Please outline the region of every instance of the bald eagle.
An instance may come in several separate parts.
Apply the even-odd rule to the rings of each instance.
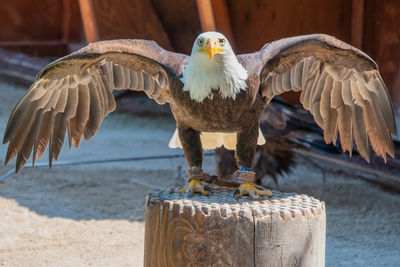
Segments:
[[[188,185],[177,192],[198,192],[208,195],[209,191],[203,183],[209,175],[202,171],[203,149],[211,149],[222,146],[235,150],[238,170],[230,177],[240,185],[234,197],[246,195],[256,198],[260,195],[270,196],[272,192],[254,187],[255,174],[251,168],[257,145],[266,142],[258,129],[264,110],[273,97],[287,91],[301,91],[300,100],[304,107],[312,113],[316,122],[324,131],[325,142],[336,142],[339,135],[343,150],[351,154],[354,140],[360,154],[369,162],[370,156],[370,144],[376,153],[386,159],[386,154],[394,157],[394,152],[391,134],[396,134],[396,130],[391,101],[375,62],[363,52],[331,36],[320,34],[292,37],[268,43],[258,52],[236,56],[225,36],[216,32],[206,32],[197,36],[190,56],[164,50],[153,41],[139,40],[114,40],[93,43],[48,65],[37,75],[37,79],[13,110],[5,132],[3,143],[9,143],[5,164],[17,155],[16,172],[25,164],[33,149],[33,160],[41,157],[49,143],[49,163],[57,159],[66,134],[68,133],[69,146],[79,147],[82,136],[87,140],[95,134],[105,116],[116,108],[112,91],[124,89],[143,91],[160,105],[169,102],[176,124],[176,131],[170,142],[170,147],[182,147],[188,164]]]

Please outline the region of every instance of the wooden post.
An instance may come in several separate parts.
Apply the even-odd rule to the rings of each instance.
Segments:
[[[87,42],[90,43],[95,42],[100,40],[99,34],[97,26],[96,18],[92,0],[79,0],[81,15],[85,32]]]
[[[233,197],[233,191],[215,191],[211,197],[195,195],[191,198],[187,198],[182,194],[174,194],[172,190],[153,193],[148,195],[146,203],[145,241],[144,267],[154,266],[324,266],[325,246],[325,207],[323,202],[305,195],[275,192],[273,197],[255,201],[245,197],[237,201]]]

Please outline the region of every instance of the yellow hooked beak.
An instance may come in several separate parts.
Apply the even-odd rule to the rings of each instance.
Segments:
[[[207,39],[205,41],[205,47],[202,48],[198,51],[205,52],[209,55],[210,59],[211,62],[213,58],[215,54],[216,54],[219,52],[224,52],[224,48],[223,50],[219,45],[219,43],[217,40]]]

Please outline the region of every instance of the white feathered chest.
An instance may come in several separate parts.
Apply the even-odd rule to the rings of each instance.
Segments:
[[[248,77],[247,71],[243,67],[237,60],[234,54],[216,55],[212,61],[204,54],[198,54],[194,53],[191,57],[188,64],[183,72],[181,80],[184,85],[183,90],[189,92],[191,99],[201,103],[206,97],[213,98],[213,90],[219,90],[219,92],[223,98],[229,97],[235,99],[236,95],[242,90],[246,90],[247,85],[246,81]]]

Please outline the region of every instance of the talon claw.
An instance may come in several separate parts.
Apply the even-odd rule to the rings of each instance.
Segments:
[[[249,196],[253,199],[257,200],[259,196],[256,191],[250,191],[249,194]]]
[[[267,189],[262,189],[264,190],[258,190],[259,195],[264,196],[272,197],[271,196],[273,195],[271,191]]]
[[[236,189],[234,193],[234,197],[235,199],[239,199],[241,197],[241,193],[239,189]]]
[[[188,198],[192,197],[193,193],[194,192],[190,189],[188,189],[185,194],[187,198],[188,196]]]
[[[235,198],[239,198],[244,195],[247,195],[251,198],[255,200],[256,200],[261,196],[268,196],[268,197],[272,196],[272,193],[267,189],[259,190],[256,186],[252,184],[242,183],[239,187],[239,189],[235,191]],[[239,193],[236,192],[239,191]]]
[[[184,187],[184,188],[174,191],[177,193],[184,193],[185,195],[185,197],[189,198],[193,196],[194,193],[200,193],[208,196],[210,193],[211,189],[208,187],[203,185],[200,179],[194,179],[190,180],[189,184]]]

